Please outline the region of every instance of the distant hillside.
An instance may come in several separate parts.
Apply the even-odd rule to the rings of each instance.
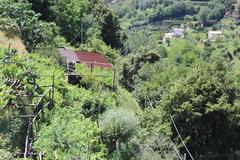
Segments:
[[[158,25],[170,20],[171,21],[181,21],[180,24],[186,21],[193,21],[202,23],[205,26],[210,26],[214,23],[218,22],[228,13],[232,13],[236,6],[234,5],[236,1],[234,0],[221,0],[223,1],[215,0],[178,0],[180,1],[172,0],[114,0],[107,0],[111,7],[114,12],[119,16],[121,24],[124,29],[134,28],[136,27],[149,25],[154,24]]]
[[[16,36],[12,37],[11,38],[6,36],[6,34],[1,31],[0,32],[0,47],[3,48],[8,48],[9,46],[9,44],[12,49],[16,49],[20,52],[26,52],[26,50],[24,45],[22,41],[19,37]]]

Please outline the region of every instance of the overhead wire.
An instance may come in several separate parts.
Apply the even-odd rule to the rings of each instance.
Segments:
[[[180,159],[180,160],[184,160],[184,157],[183,159],[179,152],[177,148],[171,139],[170,140],[171,144],[172,144],[175,151],[177,155]]]
[[[184,157],[183,159],[179,152],[176,146],[170,138],[171,145],[172,144],[175,151],[180,160],[184,160]],[[149,96],[147,94],[146,96],[151,103]],[[150,103],[151,108],[154,108],[152,104]]]
[[[180,139],[184,147],[192,160],[194,160],[193,156],[192,155],[186,145],[182,138],[178,129],[174,121],[172,116],[170,114],[170,118],[178,135],[178,136]]]

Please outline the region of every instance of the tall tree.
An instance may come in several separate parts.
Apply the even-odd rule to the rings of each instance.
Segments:
[[[183,137],[192,153],[198,158],[202,157],[204,159],[226,159],[235,149],[239,149],[239,145],[238,142],[240,137],[238,133],[240,128],[239,128],[237,115],[239,114],[238,102],[238,91],[229,78],[225,76],[226,70],[222,63],[218,63],[215,65],[211,65],[201,64],[191,70],[186,78],[183,78],[173,84],[169,91],[165,93],[159,107],[164,109],[166,112],[166,117],[172,116],[178,128],[180,133]],[[179,137],[173,126],[174,139],[175,138]]]
[[[97,21],[100,26],[101,31],[101,35],[103,39],[104,42],[114,48],[118,48],[117,49],[122,47],[121,36],[121,30],[119,22],[117,18],[107,7],[100,3],[96,4],[98,5],[94,5],[93,12],[93,14]]]

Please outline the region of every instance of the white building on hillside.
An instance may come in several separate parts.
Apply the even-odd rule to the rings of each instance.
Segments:
[[[184,35],[184,29],[178,28],[174,28],[173,31],[173,36],[176,37],[182,37],[183,39]]]
[[[166,41],[167,39],[176,38],[184,38],[184,34],[185,30],[180,28],[175,28],[174,27],[173,32],[169,33],[165,33],[163,39],[163,41]]]
[[[222,31],[208,31],[208,39],[212,41],[214,41],[219,37],[222,35]]]
[[[169,39],[173,38],[173,35],[175,34],[171,33],[165,33],[163,39],[164,43],[167,39]]]

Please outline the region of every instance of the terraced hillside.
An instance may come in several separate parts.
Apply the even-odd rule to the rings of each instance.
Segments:
[[[112,2],[107,1],[111,7],[114,12],[119,16],[121,24],[124,29],[135,28],[141,26],[154,25],[158,25],[170,20],[177,21],[181,20],[185,22],[186,20],[197,21],[201,23],[206,26],[211,25],[219,21],[224,17],[226,13],[233,12],[237,6],[234,5],[236,1],[234,0],[190,0],[178,0],[180,1],[174,0],[123,0],[121,1],[110,1]]]

